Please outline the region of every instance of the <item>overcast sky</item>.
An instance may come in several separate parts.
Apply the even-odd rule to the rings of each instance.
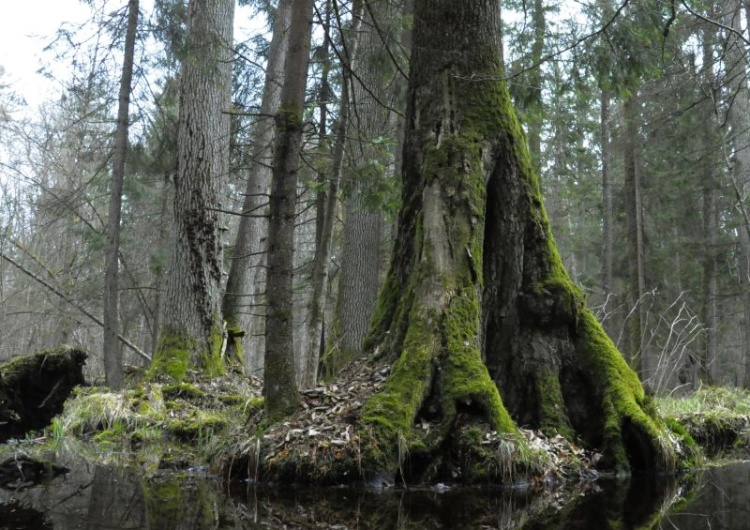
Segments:
[[[90,15],[89,9],[78,0],[6,0],[0,19],[0,63],[5,69],[4,83],[10,83],[15,91],[34,106],[51,95],[51,91],[56,90],[55,84],[45,80],[36,72],[43,64],[42,50],[63,22],[79,23],[86,20]]]
[[[90,8],[79,0],[3,0],[3,7],[0,17],[0,65],[6,70],[1,83],[9,84],[16,93],[24,98],[32,109],[36,108],[40,103],[56,96],[60,89],[59,83],[45,79],[37,73],[40,67],[47,66],[52,57],[51,53],[43,54],[43,48],[50,42],[61,25],[65,23],[75,26],[91,18]],[[238,8],[235,17],[235,35],[240,36],[257,31],[264,21],[248,20],[249,8]],[[141,10],[149,10],[153,4],[151,0],[141,0]],[[127,5],[127,0],[108,0],[116,8]],[[55,74],[64,77],[66,69],[64,64],[55,69]]]

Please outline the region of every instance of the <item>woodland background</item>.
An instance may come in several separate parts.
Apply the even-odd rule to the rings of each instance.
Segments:
[[[750,1],[503,0],[503,54],[511,94],[525,128],[556,242],[571,276],[587,293],[589,304],[651,391],[663,394],[704,384],[750,386],[750,98],[747,84]],[[102,316],[106,234],[119,85],[127,17],[125,2],[90,0],[91,18],[82,28],[66,26],[49,38],[49,61],[69,67],[66,90],[33,113],[24,108],[24,95],[0,81],[0,360],[67,343],[90,350],[89,374],[103,381],[102,328],[85,315]],[[302,378],[313,346],[311,326],[321,326],[323,353],[333,348],[354,355],[360,352],[390,253],[400,197],[400,146],[408,60],[410,0],[366,1],[355,58],[350,53],[352,4],[345,0],[319,0],[316,6],[295,232],[294,327],[298,372]],[[171,201],[176,163],[179,73],[187,12],[182,0],[156,0],[153,11],[142,9],[137,37],[121,223],[119,306],[121,334],[143,351],[155,351],[172,235]],[[236,259],[246,259],[252,282],[241,291],[245,372],[261,376],[264,350],[264,191],[248,192],[247,182],[268,180],[271,115],[262,103],[273,20],[279,15],[272,0],[244,0],[262,31],[235,45],[229,167],[220,186],[224,279]],[[239,223],[244,218],[256,223],[255,246],[237,255]],[[338,138],[345,138],[340,183],[332,175]],[[322,323],[311,317],[317,284],[325,308]],[[125,362],[139,366],[143,359],[124,348]],[[332,234],[330,252],[323,249],[326,229]],[[334,215],[325,223],[326,203]]]

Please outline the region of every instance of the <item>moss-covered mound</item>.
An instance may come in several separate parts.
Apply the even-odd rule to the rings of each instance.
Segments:
[[[750,392],[743,389],[706,386],[687,396],[667,397],[657,398],[656,405],[661,415],[674,424],[680,424],[700,446],[708,457],[714,459],[737,458],[746,459],[750,453]]]
[[[124,455],[135,455],[151,464],[166,468],[192,467],[205,461],[205,453],[215,435],[224,432],[230,424],[244,424],[247,414],[257,406],[260,389],[259,381],[234,374],[210,378],[194,372],[186,372],[184,381],[179,383],[146,380],[134,383],[130,388],[117,392],[101,387],[83,388],[76,391],[74,397],[66,405],[63,414],[54,420],[50,433],[56,438],[70,436],[92,442],[101,454],[108,454],[114,451]]]
[[[0,441],[21,436],[30,431],[40,429],[48,425],[53,418],[63,410],[63,405],[74,387],[85,383],[82,369],[88,354],[80,350],[66,347],[62,347],[55,350],[44,351],[28,356],[20,357],[0,366]]]

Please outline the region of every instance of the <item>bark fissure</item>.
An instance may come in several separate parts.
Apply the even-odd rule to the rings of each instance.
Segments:
[[[442,453],[449,446],[456,456],[470,450],[462,433],[483,425],[512,436],[515,430],[511,415],[518,423],[569,435],[578,435],[604,453],[604,466],[624,471],[634,467],[673,469],[676,465],[675,450],[664,426],[655,416],[638,379],[585,305],[584,293],[569,279],[552,237],[526,143],[502,78],[499,57],[497,5],[488,1],[459,2],[437,0],[417,3],[403,171],[403,202],[393,260],[379,302],[370,342],[395,361],[386,390],[366,403],[362,420],[378,434],[380,442],[407,437],[420,459],[432,459],[432,474],[450,469],[451,457]],[[439,399],[431,434],[421,434],[414,424]],[[501,473],[488,467],[474,475],[497,478]],[[382,463],[394,458],[394,450],[379,455]],[[455,444],[444,444],[447,437],[455,437]]]

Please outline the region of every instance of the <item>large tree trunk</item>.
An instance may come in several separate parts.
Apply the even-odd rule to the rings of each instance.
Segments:
[[[268,252],[266,338],[265,342],[264,389],[266,416],[272,421],[290,413],[298,406],[299,400],[296,384],[292,315],[294,236],[296,195],[302,139],[304,100],[311,35],[312,17],[314,4],[312,0],[299,0],[291,16],[289,48],[284,71],[284,79],[279,110],[276,116],[276,135],[270,205]]]
[[[267,228],[268,200],[271,184],[272,147],[275,131],[273,117],[278,109],[283,81],[283,72],[289,36],[289,25],[293,2],[289,0],[281,0],[277,8],[269,51],[265,82],[258,121],[253,132],[252,166],[247,173],[247,183],[234,251],[230,257],[230,268],[222,308],[229,336],[227,358],[245,358],[251,371],[255,373],[262,365],[264,343],[263,324],[265,280],[265,257]]]
[[[177,379],[182,378],[189,367],[198,368],[209,374],[221,373],[224,368],[220,355],[222,343],[222,323],[220,309],[220,290],[222,275],[218,212],[219,207],[217,187],[228,171],[229,111],[231,90],[232,38],[234,4],[233,0],[192,0],[189,5],[189,14],[186,53],[181,76],[180,115],[178,134],[178,171],[175,182],[174,210],[175,236],[171,267],[166,280],[163,320],[159,343],[151,370],[153,374],[166,374]]]
[[[119,95],[117,125],[115,135],[115,146],[111,185],[107,231],[107,245],[105,259],[104,311],[103,316],[104,326],[103,343],[105,376],[107,385],[113,388],[118,388],[123,385],[122,352],[118,337],[119,324],[118,291],[120,231],[121,209],[126,155],[128,147],[129,107],[139,6],[138,0],[130,0],[128,4],[128,19]]]
[[[413,53],[409,83],[402,208],[393,260],[380,299],[369,344],[394,361],[386,388],[366,403],[362,417],[380,443],[379,463],[392,466],[405,442],[412,460],[411,479],[460,472],[444,454],[459,457],[479,442],[465,435],[473,426],[511,434],[516,429],[498,394],[498,387],[515,421],[567,434],[579,434],[590,446],[602,449],[604,466],[626,471],[632,467],[672,469],[676,455],[662,424],[651,413],[640,382],[585,305],[581,291],[569,280],[551,235],[525,141],[505,88],[499,56],[499,17],[497,1],[425,0],[416,4]],[[503,475],[501,471],[473,468],[474,478]],[[427,433],[416,425],[431,424]]]

